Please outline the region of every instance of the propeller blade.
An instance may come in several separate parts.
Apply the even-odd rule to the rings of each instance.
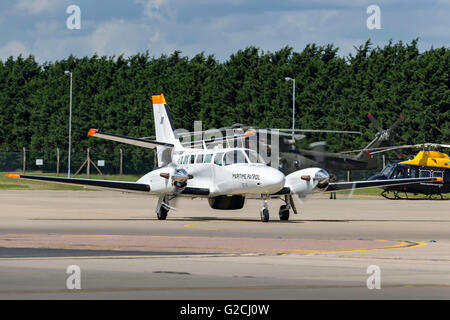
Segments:
[[[323,162],[325,158],[326,146],[326,142],[324,141],[318,141],[310,144],[309,147],[311,150],[315,151],[314,156],[315,161],[319,163],[321,163]]]
[[[402,121],[404,121],[405,118],[401,115],[400,116],[395,122],[394,122],[388,130],[388,131],[392,132]]]
[[[378,131],[381,133],[384,131],[381,126],[380,126],[378,122],[370,112],[367,116],[377,130]]]

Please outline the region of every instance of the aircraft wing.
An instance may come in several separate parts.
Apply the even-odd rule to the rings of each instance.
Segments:
[[[332,191],[347,190],[364,188],[377,187],[383,187],[397,185],[403,185],[419,183],[424,182],[433,182],[440,181],[442,178],[434,177],[429,177],[425,178],[413,178],[397,179],[375,180],[361,181],[345,182],[341,182],[329,183],[328,187],[323,191],[330,192]]]
[[[146,184],[131,182],[104,180],[84,179],[72,178],[52,177],[44,176],[22,175],[14,174],[5,175],[10,178],[23,179],[43,181],[50,182],[66,184],[75,185],[81,185],[89,187],[93,187],[118,191],[135,192],[150,192],[150,185]]]
[[[138,138],[109,133],[99,132],[98,129],[90,129],[88,135],[91,136],[103,139],[110,140],[127,144],[153,149],[159,146],[166,147],[174,147],[174,144],[165,143],[152,140],[142,139],[144,138]]]
[[[120,181],[103,180],[85,179],[42,176],[11,174],[5,175],[10,178],[34,180],[57,183],[73,185],[78,185],[95,188],[126,192],[144,192],[148,193],[152,191],[149,185],[141,183]],[[196,197],[203,196],[207,196],[210,194],[210,190],[206,188],[187,187],[179,194],[182,196],[192,196]]]

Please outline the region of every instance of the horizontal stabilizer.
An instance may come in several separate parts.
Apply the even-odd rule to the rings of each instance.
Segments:
[[[162,147],[173,148],[174,146],[173,144],[139,138],[130,137],[111,133],[100,132],[96,129],[90,129],[88,135],[99,138],[118,142],[137,146],[147,148],[153,149],[160,146]]]
[[[118,191],[139,192],[150,192],[150,186],[146,184],[130,182],[103,180],[84,179],[72,178],[53,177],[43,176],[22,175],[14,174],[5,175],[10,178],[23,179],[43,181],[50,182],[66,184],[75,185],[80,185],[90,187],[95,187],[114,190]]]

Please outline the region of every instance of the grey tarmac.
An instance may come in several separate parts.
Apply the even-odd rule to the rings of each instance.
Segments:
[[[179,199],[175,205],[179,209],[170,212],[167,221],[158,221],[154,212],[157,199],[141,195],[102,191],[63,191],[1,190],[0,198],[0,299],[271,299],[450,299],[450,201],[392,201],[377,197],[341,196],[331,201],[326,194],[315,195],[298,203],[299,215],[291,214],[290,221],[279,221],[278,216],[279,200],[270,201],[271,220],[267,223],[260,222],[259,211],[262,200],[247,200],[244,209],[235,211],[218,211],[210,209],[206,200]],[[66,284],[69,275],[65,272],[69,265],[78,265],[81,271],[81,290],[68,290]],[[381,289],[367,289],[367,268],[372,265],[380,266],[381,274]]]

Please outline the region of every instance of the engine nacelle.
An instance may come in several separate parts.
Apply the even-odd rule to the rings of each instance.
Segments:
[[[245,197],[239,195],[227,196],[221,195],[223,196],[218,196],[211,198],[208,199],[209,204],[211,208],[221,210],[233,210],[242,209],[244,205],[245,201]]]
[[[324,170],[320,168],[308,168],[306,169],[299,170],[290,174],[286,178],[285,187],[289,187],[293,193],[300,195],[304,195],[309,194],[317,190],[325,190],[328,186],[330,178],[329,174]]]
[[[173,176],[175,172],[175,168],[167,167],[163,167],[165,168],[160,168],[150,172],[140,178],[137,182],[146,184],[150,185],[150,192],[155,193],[165,193],[167,194],[175,192],[176,188],[172,180],[172,176]]]

